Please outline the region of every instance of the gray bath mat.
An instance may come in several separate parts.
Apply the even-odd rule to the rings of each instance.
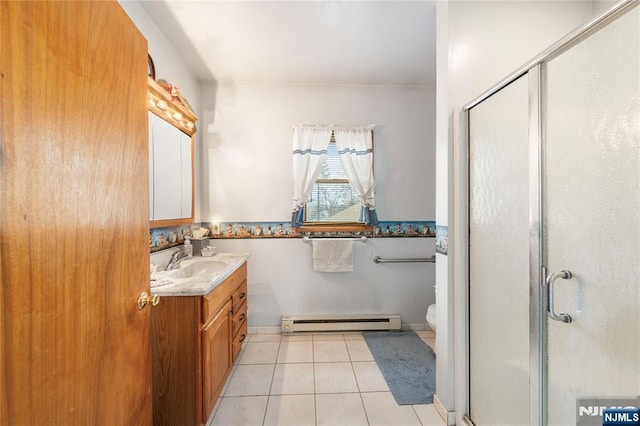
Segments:
[[[435,354],[432,349],[413,332],[365,332],[363,336],[396,401],[400,405],[427,404],[432,403],[435,392]]]

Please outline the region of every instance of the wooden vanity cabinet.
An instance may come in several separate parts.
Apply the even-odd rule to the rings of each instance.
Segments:
[[[206,296],[164,296],[160,304],[152,309],[153,425],[201,425],[205,424],[215,405],[247,334],[247,268],[246,262]]]

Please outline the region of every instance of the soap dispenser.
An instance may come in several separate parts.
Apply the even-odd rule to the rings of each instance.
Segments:
[[[189,238],[190,237],[185,237],[184,245],[183,250],[187,255],[187,258],[192,258],[193,252],[193,247]]]

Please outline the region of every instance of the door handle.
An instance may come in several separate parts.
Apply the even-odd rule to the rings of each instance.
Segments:
[[[561,278],[567,280],[572,278],[572,273],[567,270],[561,270],[561,271],[549,274],[546,278],[547,298],[547,307],[548,315],[552,320],[568,323],[572,322],[572,319],[570,315],[565,313],[556,313],[554,306],[554,283],[556,279]]]
[[[160,300],[160,296],[156,295],[149,295],[145,292],[142,292],[138,297],[137,301],[136,302],[136,306],[138,310],[141,310],[148,305],[156,306],[159,304]]]

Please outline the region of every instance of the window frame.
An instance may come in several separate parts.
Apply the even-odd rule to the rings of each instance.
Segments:
[[[321,222],[307,221],[306,218],[307,211],[305,202],[305,212],[302,226],[295,228],[300,232],[369,232],[373,231],[373,225],[367,225],[362,222]],[[347,179],[335,179],[317,178],[314,183],[314,185],[318,183],[352,183]],[[374,136],[373,130],[371,130],[372,142],[372,149],[374,157],[373,167],[375,172],[375,159]],[[336,143],[334,132],[332,131],[330,143]]]

